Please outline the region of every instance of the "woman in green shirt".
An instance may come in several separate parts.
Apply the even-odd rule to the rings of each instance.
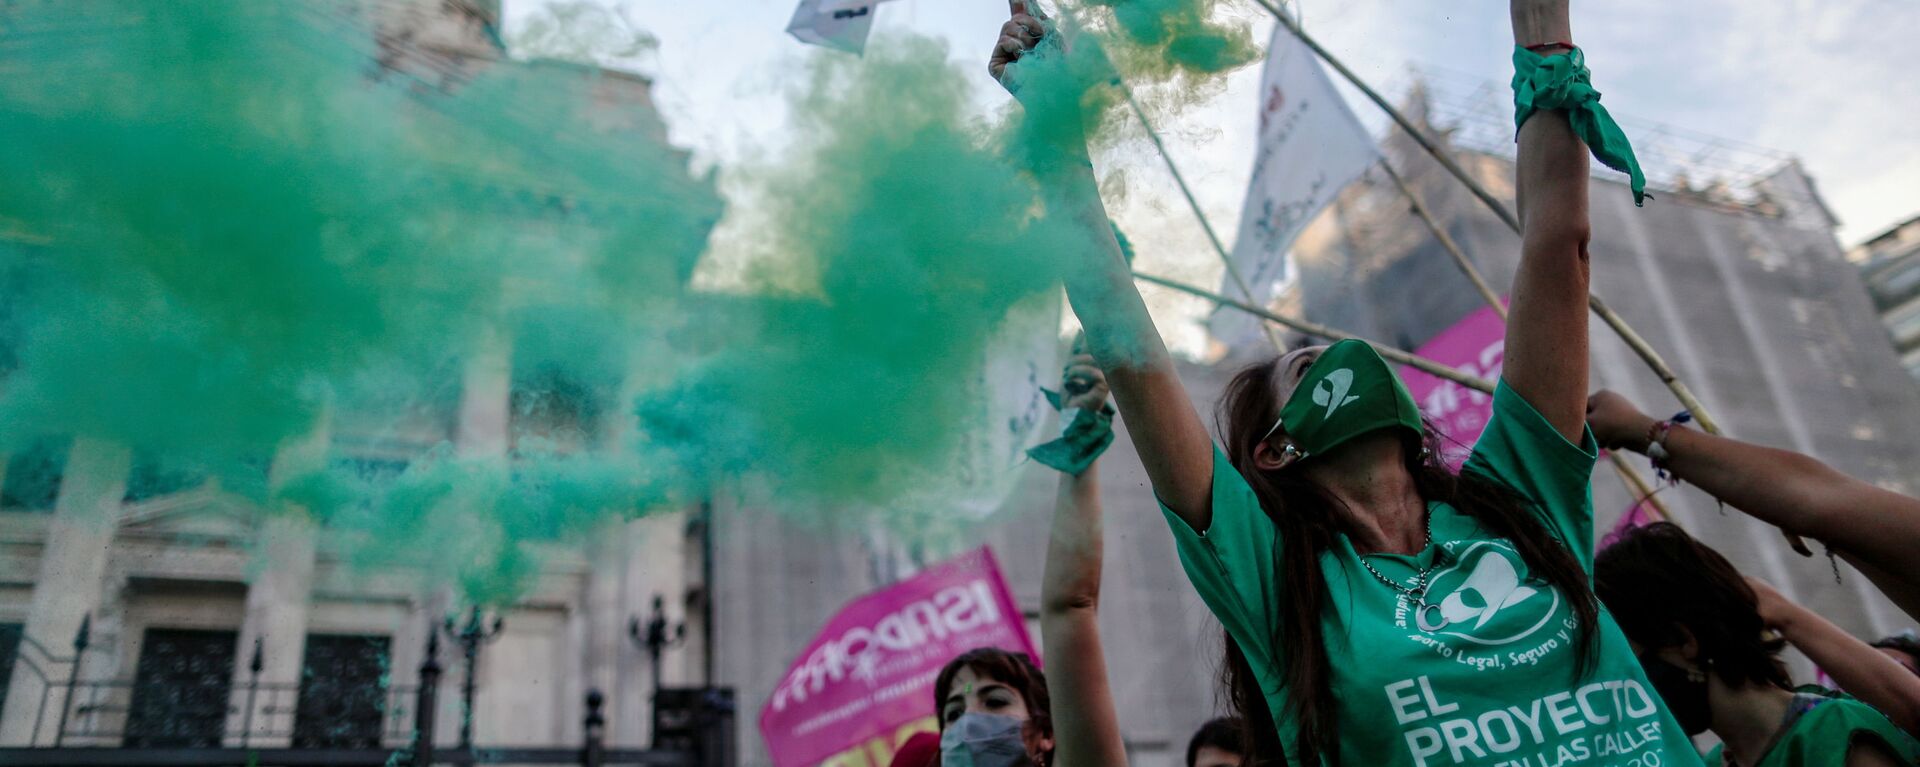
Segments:
[[[1067,275],[1067,291],[1170,523],[1186,572],[1239,651],[1232,700],[1255,726],[1248,763],[1337,764],[1370,767],[1453,765],[1692,767],[1700,758],[1647,682],[1625,639],[1597,604],[1587,581],[1593,535],[1589,479],[1597,455],[1584,421],[1587,382],[1588,150],[1561,108],[1521,112],[1516,189],[1523,229],[1521,260],[1513,288],[1504,378],[1494,398],[1494,415],[1464,472],[1451,475],[1438,460],[1406,387],[1370,347],[1357,341],[1299,350],[1242,373],[1221,405],[1218,448],[1190,402],[1111,234],[1084,146],[1059,147],[1068,156],[1037,170],[1052,196],[1047,209],[1074,216],[1103,252]],[[1566,0],[1511,0],[1517,63],[1562,79],[1537,82],[1591,99],[1571,36]],[[1013,21],[996,44],[989,68],[1029,103],[1049,103],[1046,79],[1018,71],[1047,29],[1016,0]]]
[[[1768,635],[1756,592],[1724,557],[1671,524],[1661,523],[1630,531],[1598,555],[1594,587],[1638,651],[1649,676],[1690,734],[1711,729],[1724,743],[1708,756],[1709,763],[1731,767],[1888,767],[1920,765],[1920,745],[1879,711],[1853,698],[1817,688],[1794,689],[1778,655],[1786,641]]]

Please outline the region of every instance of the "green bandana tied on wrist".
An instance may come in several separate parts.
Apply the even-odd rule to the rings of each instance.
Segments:
[[[1107,448],[1113,441],[1112,419],[1115,412],[1110,404],[1104,404],[1097,412],[1081,408],[1070,409],[1074,416],[1063,429],[1061,437],[1029,449],[1026,454],[1035,461],[1067,474],[1077,476],[1084,472]],[[1056,409],[1062,408],[1064,398],[1058,392],[1042,389]]]
[[[1515,73],[1511,84],[1514,92],[1516,131],[1536,112],[1543,110],[1564,110],[1574,132],[1591,150],[1595,158],[1608,167],[1629,174],[1636,205],[1644,204],[1646,181],[1628,139],[1606,109],[1599,102],[1601,94],[1592,87],[1582,51],[1575,47],[1563,55],[1544,56],[1517,45],[1513,54]]]

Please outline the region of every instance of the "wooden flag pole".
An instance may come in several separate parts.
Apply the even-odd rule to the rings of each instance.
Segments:
[[[1135,271],[1132,275],[1139,280],[1210,300],[1220,305],[1240,310],[1309,335],[1336,340],[1354,339],[1367,340],[1384,358],[1489,394],[1494,390],[1493,382],[1461,371],[1430,359],[1418,356],[1397,348],[1368,340],[1347,332],[1301,319],[1280,314],[1194,286],[1162,277]]]

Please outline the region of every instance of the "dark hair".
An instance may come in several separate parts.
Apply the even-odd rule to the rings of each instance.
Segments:
[[[1330,673],[1331,664],[1322,633],[1322,619],[1328,598],[1327,583],[1320,566],[1321,555],[1333,547],[1338,536],[1357,534],[1347,518],[1335,513],[1341,501],[1296,470],[1265,471],[1255,466],[1254,453],[1269,427],[1278,420],[1281,404],[1275,395],[1275,379],[1280,373],[1279,357],[1240,370],[1228,384],[1214,416],[1229,459],[1249,485],[1276,529],[1280,550],[1275,565],[1279,581],[1286,584],[1275,638],[1284,666],[1280,673],[1287,689],[1286,713],[1299,727],[1297,750],[1302,762],[1336,763],[1338,735]],[[1533,575],[1566,594],[1579,626],[1579,654],[1574,677],[1584,677],[1595,665],[1598,607],[1585,572],[1568,547],[1590,543],[1562,541],[1541,523],[1535,503],[1513,488],[1481,472],[1467,471],[1456,475],[1443,464],[1437,436],[1429,427],[1421,440],[1408,439],[1405,464],[1422,499],[1447,503],[1493,535],[1510,541]],[[1222,675],[1230,689],[1230,702],[1249,727],[1247,765],[1280,764],[1279,737],[1261,687],[1245,657],[1229,638]]]
[[[933,688],[936,717],[941,732],[946,726],[945,717],[940,715],[955,677],[962,668],[972,668],[977,674],[1009,686],[1019,693],[1025,702],[1029,718],[1022,732],[1030,751],[1036,751],[1038,740],[1052,738],[1053,732],[1050,711],[1050,699],[1044,674],[1028,655],[992,647],[981,647],[965,652],[947,663],[937,674]]]
[[[1768,639],[1755,592],[1726,558],[1671,523],[1660,522],[1627,531],[1595,558],[1595,589],[1627,637],[1648,649],[1664,648],[1684,644],[1689,634],[1697,644],[1699,663],[1731,686],[1758,684],[1792,689],[1791,679],[1777,655],[1786,644],[1780,638]]]
[[[1220,686],[1226,692],[1228,708],[1237,714],[1231,719],[1239,724],[1243,767],[1258,767],[1285,764],[1283,748],[1264,694],[1244,653],[1231,635],[1224,632],[1224,648],[1220,673]]]
[[[1195,767],[1199,750],[1204,747],[1211,747],[1221,750],[1244,755],[1245,750],[1243,737],[1244,723],[1236,717],[1219,717],[1211,720],[1202,725],[1189,742],[1186,753],[1186,766]]]
[[[1895,650],[1914,657],[1916,661],[1920,661],[1920,637],[1911,632],[1887,636],[1874,642],[1870,645],[1875,648]]]
[[[1909,659],[1902,665],[1920,676],[1920,637],[1910,630],[1902,633],[1885,637],[1872,643],[1872,647],[1904,654]]]

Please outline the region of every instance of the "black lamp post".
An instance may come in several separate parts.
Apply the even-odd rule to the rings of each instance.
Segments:
[[[631,639],[648,653],[655,696],[661,688],[661,658],[664,650],[684,643],[686,627],[684,621],[669,625],[664,609],[664,597],[657,592],[653,597],[651,614],[643,627],[639,617],[630,618],[629,631]]]
[[[471,608],[465,625],[456,630],[454,617],[447,617],[444,625],[446,632],[461,646],[465,663],[459,746],[463,751],[472,747],[472,724],[476,686],[476,660],[481,646],[497,638],[501,633],[503,622],[499,615],[495,614],[490,624],[483,622],[482,608],[477,604]]]

